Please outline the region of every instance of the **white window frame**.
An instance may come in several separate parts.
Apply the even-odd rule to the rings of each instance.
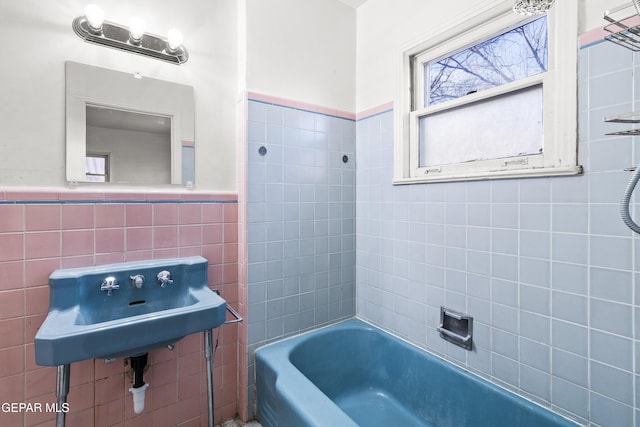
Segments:
[[[573,175],[581,173],[582,169],[577,162],[577,0],[564,0],[556,2],[547,15],[548,38],[548,71],[540,74],[429,107],[423,108],[424,80],[420,78],[423,74],[419,69],[427,62],[454,53],[531,20],[512,12],[513,0],[496,2],[472,11],[458,22],[451,22],[447,28],[436,29],[422,38],[423,42],[402,50],[394,110],[395,120],[394,161],[394,184],[542,176]],[[418,123],[421,116],[471,103],[541,83],[543,87],[543,104],[544,148],[543,153],[520,156],[423,167],[419,167],[418,144]]]

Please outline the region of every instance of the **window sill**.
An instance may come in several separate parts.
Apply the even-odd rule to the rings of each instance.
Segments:
[[[455,173],[434,173],[429,176],[408,178],[402,177],[393,179],[393,184],[398,185],[426,183],[484,180],[495,179],[518,178],[528,178],[552,176],[565,176],[578,175],[583,173],[583,167],[579,165],[577,166],[571,166],[552,168],[515,169],[496,171],[463,172]]]

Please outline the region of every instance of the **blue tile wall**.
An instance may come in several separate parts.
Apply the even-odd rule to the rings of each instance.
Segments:
[[[355,121],[251,100],[248,104],[247,231],[247,284],[249,364],[249,380],[253,380],[253,352],[258,346],[341,319],[355,315]],[[254,383],[249,383],[249,413],[253,413]],[[261,146],[267,151],[261,155]]]
[[[631,137],[605,136],[607,132],[624,129],[629,125],[603,123],[603,117],[640,109],[640,56],[610,43],[599,43],[580,50],[579,83],[579,158],[585,172],[582,176],[392,186],[393,120],[392,111],[357,121],[356,128],[356,259],[356,309],[357,315],[503,386],[586,425],[615,427],[640,426],[639,402],[640,398],[640,319],[639,302],[640,238],[629,231],[620,219],[617,203],[631,174],[622,170],[640,161],[639,139]],[[474,316],[474,350],[468,353],[440,339],[437,329],[441,304]],[[631,207],[640,217],[637,203]]]

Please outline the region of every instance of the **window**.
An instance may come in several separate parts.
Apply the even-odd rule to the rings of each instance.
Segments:
[[[421,61],[419,55],[415,62],[419,64],[424,62],[423,78],[427,83],[424,88],[424,96],[423,107],[435,105],[515,81],[546,72],[548,65],[548,45],[547,16],[542,16],[489,39],[473,45],[459,52],[431,61]]]
[[[486,10],[440,34],[426,38],[426,42],[403,51],[401,76],[396,104],[395,183],[404,183],[550,175],[566,175],[580,173],[581,169],[577,164],[576,139],[576,69],[577,47],[576,2],[567,0],[556,5],[549,14],[527,19],[513,13],[510,4]]]
[[[85,162],[86,168],[85,181],[90,182],[110,182],[109,175],[109,154],[95,154],[87,153]]]

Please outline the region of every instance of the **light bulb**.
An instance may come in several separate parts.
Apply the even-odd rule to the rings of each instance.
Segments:
[[[90,29],[94,30],[94,31],[98,32],[102,30],[102,25],[104,21],[104,14],[101,8],[94,4],[89,4],[84,8],[84,13],[89,25]]]
[[[170,51],[174,52],[179,49],[183,42],[183,36],[181,32],[179,30],[175,29],[170,29],[167,34],[168,43],[168,47]]]
[[[135,17],[130,18],[129,31],[130,38],[135,44],[140,42],[145,31],[145,23],[142,19]]]

